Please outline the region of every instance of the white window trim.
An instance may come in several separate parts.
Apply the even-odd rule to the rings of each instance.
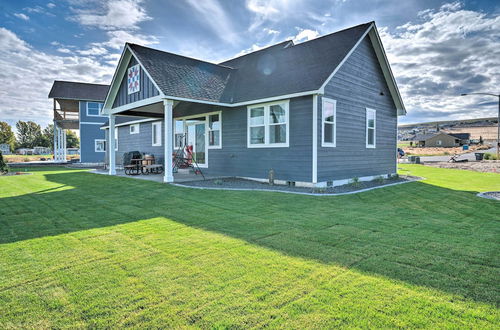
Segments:
[[[94,142],[95,146],[94,144],[94,151],[97,152],[106,152],[106,140],[104,139],[95,139]],[[103,142],[104,144],[104,150],[97,150],[97,143],[99,142]]]
[[[207,143],[208,149],[222,149],[222,111],[218,111],[220,112],[214,112],[207,114],[206,115],[206,125],[207,139]],[[211,146],[209,143],[209,132],[211,131],[209,126],[210,124],[209,117],[210,115],[214,115],[217,114],[219,115],[220,128],[219,131],[219,145],[217,145]]]
[[[138,124],[131,124],[129,127],[129,133],[133,135],[134,134],[139,134],[140,132],[140,124],[136,123]],[[132,131],[132,127],[135,127],[135,131],[133,133]]]
[[[376,131],[377,123],[376,125],[377,120],[376,115],[376,110],[370,108],[366,108],[366,122],[365,124],[366,128],[365,132],[366,138],[366,148],[376,148]],[[368,144],[368,129],[369,131],[368,122],[368,113],[371,112],[374,114],[374,128],[373,126],[374,133],[373,145]]]
[[[289,99],[272,102],[257,104],[247,106],[247,148],[268,148],[285,147],[289,147],[289,139],[290,141],[289,132],[290,125],[289,114]],[[271,125],[269,122],[269,116],[270,106],[280,104],[284,104],[285,112],[286,137],[286,143],[269,143],[269,129]],[[264,144],[251,144],[250,129],[251,127],[255,127],[257,126],[264,126],[265,142]],[[251,109],[257,108],[262,107],[264,108],[264,125],[250,126]]]
[[[210,149],[222,149],[223,142],[222,141],[222,129],[223,131],[222,122],[222,111],[216,111],[214,112],[204,113],[186,116],[178,117],[174,117],[174,121],[183,121],[183,127],[185,128],[186,124],[185,121],[190,119],[195,118],[205,117],[206,132],[205,137],[206,135],[206,140],[207,148]],[[210,146],[209,143],[208,134],[209,130],[208,125],[209,127],[209,115],[219,114],[219,119],[221,123],[220,134],[220,145],[218,146]],[[174,138],[175,136],[175,131],[174,133]]]
[[[115,146],[114,150],[117,151],[118,151],[119,144],[118,140],[119,141],[118,139],[119,131],[118,127],[115,127]]]
[[[323,147],[336,147],[336,124],[337,120],[336,111],[336,100],[335,100],[328,98],[323,97],[322,100],[322,109],[321,107],[322,115],[321,128],[322,132],[321,145]],[[330,123],[328,124],[333,124],[333,143],[331,142],[325,142],[325,118],[324,107],[325,103],[332,103],[334,107],[334,111],[333,115],[334,119],[333,123],[328,122]]]
[[[152,131],[151,129],[152,135],[152,146],[162,146],[162,140],[163,136],[162,129],[162,122],[160,121],[156,121],[158,122],[152,122]],[[155,142],[154,144],[154,131],[153,127],[156,126],[157,126],[157,132],[159,132],[159,139],[156,144]]]
[[[101,114],[100,114],[103,107],[103,104],[99,102],[86,102],[86,116],[91,117],[102,117]],[[99,104],[98,113],[98,115],[89,114],[89,103],[95,103]]]

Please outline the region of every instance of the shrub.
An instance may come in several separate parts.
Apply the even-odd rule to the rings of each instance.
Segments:
[[[395,173],[394,174],[390,174],[388,175],[388,179],[393,180],[395,180],[399,178],[399,174]]]
[[[2,153],[0,151],[0,174],[4,174],[8,172],[8,167],[7,165],[4,161]]]
[[[483,159],[486,160],[498,160],[498,159],[496,155],[497,154],[489,153],[484,153]]]
[[[351,179],[350,184],[351,186],[355,187],[359,187],[361,184],[359,177],[355,177]]]
[[[223,183],[224,182],[220,179],[215,179],[213,183],[216,185],[222,185]]]
[[[377,182],[378,183],[383,183],[385,179],[383,176],[378,176],[374,178],[373,181]]]

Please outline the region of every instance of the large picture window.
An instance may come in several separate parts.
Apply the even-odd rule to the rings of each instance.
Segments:
[[[326,98],[322,98],[322,147],[336,147],[336,101],[331,99]]]
[[[248,125],[247,129],[248,133],[248,141],[247,145],[249,148],[262,147],[288,147],[289,143],[289,100],[285,101],[275,102],[266,104],[249,106],[248,109],[248,117],[247,121]]]
[[[366,111],[366,147],[369,148],[375,148],[376,146],[376,110],[367,108]]]
[[[87,107],[86,112],[87,116],[100,116],[100,112],[102,108],[103,104],[102,103],[94,102],[87,102]]]

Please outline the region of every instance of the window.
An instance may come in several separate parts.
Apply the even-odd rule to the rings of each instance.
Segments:
[[[96,139],[95,142],[95,152],[105,152],[106,150],[106,141],[101,139]]]
[[[322,147],[336,147],[336,101],[331,99],[326,98],[322,98]]]
[[[134,125],[130,125],[129,128],[130,134],[138,134],[140,131],[140,124],[132,124]]]
[[[442,140],[437,140],[437,143],[436,144],[440,146],[442,145]]]
[[[118,128],[115,128],[115,151],[118,151],[118,135],[119,131]]]
[[[153,122],[152,125],[152,146],[161,146],[162,144],[162,122]]]
[[[102,103],[92,102],[87,102],[87,116],[100,116],[100,112],[102,108],[103,104]]]
[[[220,148],[221,146],[221,113],[216,113],[218,114],[212,114],[208,115],[208,144],[209,148]]]
[[[184,120],[176,120],[178,119],[174,120],[174,147],[177,148],[181,148],[183,144],[184,134]]]
[[[289,104],[289,100],[260,105],[248,106],[248,147],[288,147],[289,135],[289,129],[288,124],[289,116],[288,112]]]
[[[369,148],[375,148],[376,144],[376,110],[371,109],[367,108],[366,111],[366,147]]]

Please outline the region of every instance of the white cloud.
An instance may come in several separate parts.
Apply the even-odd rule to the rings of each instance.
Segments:
[[[221,39],[229,43],[239,42],[239,37],[229,17],[224,9],[220,4],[218,0],[205,0],[201,1],[197,0],[187,0],[187,2],[195,12],[200,20],[203,20],[206,25]]]
[[[497,92],[500,85],[500,68],[499,64],[500,52],[500,16],[489,16],[483,13],[463,9],[460,3],[444,4],[439,10],[427,10],[420,14],[420,21],[415,23],[411,22],[400,26],[392,33],[386,28],[380,29],[380,34],[408,111],[408,120],[448,118],[467,118],[495,115],[495,105],[479,107],[478,103],[485,98],[475,97],[460,97],[460,92],[489,91]]]
[[[297,43],[311,40],[316,38],[319,37],[319,32],[315,30],[307,29],[299,29],[299,33],[295,36],[290,39],[293,39],[294,43]]]
[[[107,34],[109,40],[105,42],[99,43],[93,43],[94,46],[101,46],[108,47],[114,49],[120,49],[124,46],[125,42],[134,43],[142,45],[151,45],[156,44],[159,42],[157,37],[150,35],[145,35],[137,33],[132,33],[125,31],[108,31]]]
[[[77,51],[80,55],[89,56],[98,56],[103,55],[108,53],[107,49],[103,47],[95,46],[85,50],[81,50]]]
[[[46,5],[48,8],[53,8],[57,6],[53,3],[50,3],[50,2]]]
[[[13,122],[19,120],[33,120],[44,125],[48,124],[52,119],[52,105],[47,96],[54,79],[101,83],[109,83],[115,67],[111,65],[104,65],[92,58],[74,55],[68,56],[51,55],[37,50],[32,47],[10,30],[0,27],[0,43],[4,47],[0,47],[0,66],[2,70],[0,74],[0,83],[2,87],[0,91],[0,98],[4,101],[0,102],[0,112],[2,120]]]
[[[70,18],[82,25],[96,27],[107,30],[122,29],[138,29],[138,24],[151,19],[147,14],[145,9],[141,5],[143,0],[109,0],[103,3],[92,1],[83,3],[84,5],[93,7],[91,9],[87,8],[83,9],[79,8],[73,8],[75,15]]]
[[[22,13],[14,13],[14,16],[21,19],[26,21],[29,20],[29,17],[26,15]]]
[[[61,53],[68,54],[72,53],[72,51],[70,49],[62,47],[58,48],[57,51]]]

